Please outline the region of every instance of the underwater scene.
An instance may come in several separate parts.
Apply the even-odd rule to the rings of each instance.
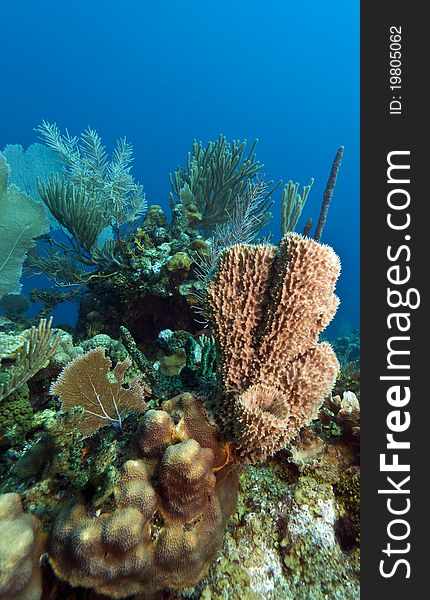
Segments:
[[[198,600],[354,600],[360,598],[360,440],[359,207],[359,2],[273,1],[166,2],[34,2],[23,0],[1,8],[5,30],[0,139],[0,600]]]

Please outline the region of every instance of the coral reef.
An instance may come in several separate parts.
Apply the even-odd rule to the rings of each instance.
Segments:
[[[5,317],[16,323],[19,321],[24,322],[26,321],[24,314],[30,307],[30,304],[27,298],[22,294],[5,294],[0,300],[0,308],[2,308],[4,312]]]
[[[24,344],[17,351],[15,363],[5,372],[5,382],[0,381],[0,401],[18,389],[23,385],[37,373],[48,365],[50,359],[55,353],[59,345],[60,340],[58,335],[53,333],[51,328],[52,322],[52,318],[48,321],[41,319],[37,327],[33,327],[26,332]]]
[[[45,121],[38,130],[49,147],[9,148],[9,154],[33,173],[39,156],[48,158],[38,180],[39,208],[64,231],[41,236],[35,250],[32,236],[18,258],[29,270],[48,275],[60,289],[31,290],[29,299],[44,304],[24,315],[28,305],[23,296],[3,295],[0,340],[0,525],[0,598],[32,600],[47,599],[155,598],[221,600],[225,598],[307,600],[358,598],[359,524],[359,342],[357,332],[347,332],[331,345],[320,337],[339,305],[334,292],[340,262],[331,248],[294,232],[313,181],[302,190],[290,180],[282,193],[282,227],[286,234],[278,246],[257,238],[269,218],[275,184],[262,181],[254,143],[247,155],[245,142],[228,143],[224,136],[206,146],[196,142],[185,166],[171,175],[170,217],[154,202],[144,215],[143,189],[131,175],[132,147],[120,139],[110,159],[96,131],[89,129],[75,139]],[[51,313],[61,301],[79,303],[78,327],[52,330]],[[316,233],[320,236],[342,157],[341,147],[333,164]],[[10,199],[23,199],[18,189],[7,185],[8,169],[5,165],[3,183],[9,220]],[[15,240],[0,264],[0,279],[8,272],[15,249]],[[15,214],[16,249],[25,237]],[[35,184],[15,170],[16,176],[35,193]]]
[[[226,598],[242,598],[248,600],[277,599],[294,600],[358,599],[360,594],[359,577],[359,552],[356,531],[348,530],[356,538],[348,537],[347,528],[357,514],[357,484],[355,459],[346,446],[333,445],[333,440],[297,474],[296,462],[287,462],[285,453],[263,466],[247,466],[239,477],[240,494],[237,511],[230,520],[218,560],[212,565],[207,574],[194,588],[168,594],[169,600],[189,599],[222,600]]]
[[[242,196],[251,182],[264,166],[256,159],[255,149],[257,141],[254,142],[247,156],[244,156],[246,141],[233,141],[231,147],[225,137],[220,135],[216,142],[210,142],[204,148],[200,142],[194,142],[191,152],[188,156],[186,168],[178,167],[174,174],[170,174],[170,180],[172,188],[171,205],[174,206],[175,197],[184,208],[190,223],[210,232],[217,225],[229,221],[238,197]],[[275,187],[267,193],[262,211],[264,215],[260,223],[260,228],[270,220],[270,196]]]
[[[195,302],[193,295],[202,286],[195,276],[192,257],[199,252],[192,247],[193,242],[200,239],[198,231],[187,227],[176,234],[173,224],[154,228],[151,222],[140,227],[127,246],[127,261],[120,269],[105,278],[95,279],[89,282],[88,291],[81,302],[77,329],[81,337],[87,337],[90,330],[94,333],[105,333],[117,339],[120,325],[128,329],[139,344],[154,339],[162,329],[184,329],[193,333],[197,329],[191,307]]]
[[[122,598],[140,591],[150,592],[168,587],[185,587],[194,584],[206,571],[214,555],[220,547],[226,521],[235,509],[237,482],[233,467],[217,463],[217,459],[225,453],[217,440],[215,430],[209,426],[203,417],[197,419],[198,409],[192,396],[188,394],[175,400],[174,407],[183,414],[177,426],[167,411],[150,410],[145,414],[136,443],[138,458],[124,462],[120,480],[114,490],[114,505],[95,512],[81,500],[67,504],[61,511],[54,525],[48,545],[49,559],[57,575],[74,585],[83,585],[114,598]],[[217,449],[216,455],[211,446]]]
[[[310,191],[314,181],[312,178],[308,186],[304,186],[301,195],[298,191],[299,187],[299,183],[294,184],[291,180],[287,183],[282,192],[281,232],[283,236],[290,231],[295,231],[297,224],[307,200]]]
[[[327,432],[329,436],[337,435],[348,441],[352,444],[359,446],[360,434],[360,405],[359,400],[353,391],[348,390],[343,392],[343,396],[337,395],[331,396],[326,399],[321,409],[319,416],[320,427],[323,432]]]
[[[279,251],[272,245],[247,246],[239,245],[226,250],[222,256],[218,270],[208,288],[207,299],[210,319],[218,346],[224,395],[216,408],[224,428],[233,435],[237,454],[244,460],[257,461],[275,453],[297,434],[302,426],[314,418],[320,405],[333,386],[338,369],[338,362],[330,345],[326,343],[317,343],[318,335],[332,319],[339,302],[333,291],[340,269],[339,260],[330,248],[295,234],[289,234],[283,239]]]
[[[18,355],[21,348],[23,348],[28,338],[28,331],[20,331],[22,332],[13,331],[7,332],[9,333],[0,332],[0,360],[6,363],[15,361]]]
[[[0,403],[0,448],[6,439],[13,440],[17,437],[18,441],[30,428],[32,423],[33,411],[32,407],[29,401],[29,387],[25,384],[11,394]]]
[[[37,518],[23,512],[20,497],[17,493],[0,494],[0,600],[40,600],[42,594],[41,577],[39,567],[39,562],[42,551],[42,542],[39,524]]]

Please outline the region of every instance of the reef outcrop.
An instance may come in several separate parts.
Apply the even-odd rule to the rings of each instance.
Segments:
[[[176,588],[191,586],[198,581],[207,570],[212,559],[221,546],[225,524],[236,508],[237,476],[234,467],[228,463],[228,453],[219,442],[215,429],[199,416],[197,403],[190,394],[184,394],[170,402],[169,409],[175,413],[174,419],[164,410],[147,410],[135,441],[136,458],[125,461],[120,480],[115,488],[111,505],[95,510],[81,498],[67,503],[60,512],[52,531],[48,545],[49,560],[57,576],[75,586],[89,587],[112,598],[123,598],[139,592],[150,593],[167,587]]]

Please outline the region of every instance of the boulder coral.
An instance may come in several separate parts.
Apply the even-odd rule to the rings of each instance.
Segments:
[[[23,512],[21,500],[17,493],[7,493],[0,496],[0,600],[40,600],[42,594],[41,577],[39,567],[39,562],[42,551],[42,545],[39,521],[36,517]]]
[[[338,370],[338,363],[334,351],[328,343],[318,343],[319,334],[333,318],[338,305],[338,299],[333,292],[340,270],[339,259],[331,248],[297,234],[286,234],[278,248],[270,244],[254,245],[239,244],[226,249],[221,256],[217,270],[208,288],[207,303],[209,318],[217,343],[223,392],[216,409],[224,431],[233,438],[237,457],[249,462],[258,462],[280,450],[315,416],[320,405],[333,386]]]
[[[217,439],[216,431],[203,419],[198,417],[198,405],[190,394],[182,394],[167,407],[174,411],[174,418],[164,410],[147,410],[135,441],[135,458],[125,461],[119,482],[114,491],[113,504],[97,511],[80,499],[64,506],[54,525],[48,545],[49,560],[57,576],[75,586],[89,587],[112,598],[123,598],[136,593],[151,593],[164,588],[178,588],[191,586],[201,578],[221,545],[225,524],[236,508],[237,477],[235,469],[227,463],[228,454]],[[189,432],[196,432],[194,437],[189,437]]]

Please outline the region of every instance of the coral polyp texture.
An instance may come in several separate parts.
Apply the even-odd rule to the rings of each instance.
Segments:
[[[184,394],[174,400],[175,413],[179,420],[178,426],[165,410],[150,410],[146,412],[135,442],[136,458],[125,462],[119,482],[114,491],[114,504],[96,512],[81,499],[63,507],[54,525],[48,545],[49,560],[58,577],[75,586],[89,587],[112,598],[123,598],[140,592],[151,593],[164,588],[180,588],[194,585],[207,570],[212,559],[221,546],[225,524],[236,508],[237,475],[231,464],[217,469],[214,450],[187,436],[183,421],[187,421],[186,411],[181,408],[184,402],[190,415],[199,410],[191,394]],[[200,440],[206,439],[215,445],[216,431],[204,421],[200,421]],[[220,444],[217,452],[221,458],[223,450]]]
[[[252,462],[263,460],[284,447],[287,442],[297,435],[301,427],[317,416],[317,411],[324,398],[332,389],[338,370],[338,363],[334,351],[328,343],[318,343],[319,333],[329,324],[337,309],[338,299],[333,292],[340,270],[340,260],[331,248],[297,234],[286,234],[278,248],[269,244],[255,245],[240,244],[224,250],[207,294],[207,304],[210,320],[218,346],[224,396],[218,403],[219,416],[223,427],[233,438],[236,454],[244,460]]]
[[[23,512],[21,500],[17,493],[7,493],[0,496],[0,600],[40,600],[42,593],[41,577],[39,567],[39,562],[42,551],[42,546],[39,522],[36,517]]]

